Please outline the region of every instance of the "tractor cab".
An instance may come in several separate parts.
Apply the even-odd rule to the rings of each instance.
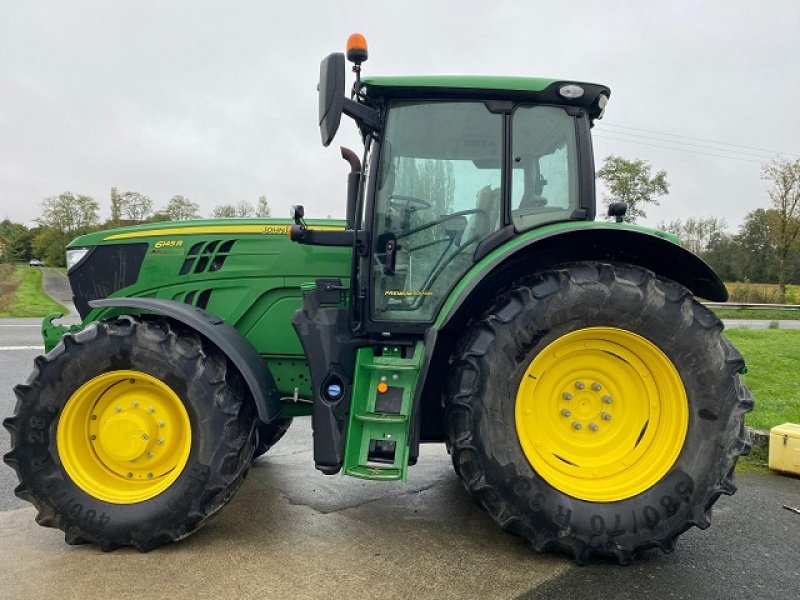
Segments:
[[[353,310],[354,330],[363,333],[422,332],[435,318],[453,287],[478,260],[522,232],[553,223],[595,219],[594,169],[590,132],[593,121],[601,117],[610,93],[606,86],[540,78],[475,76],[361,77],[361,65],[368,55],[364,38],[356,33],[348,42],[347,58],[352,62],[356,78],[349,98],[344,96],[345,54],[335,53],[322,60],[319,86],[320,128],[323,145],[331,144],[343,113],[354,118],[364,140],[363,162],[353,160],[347,211],[347,232],[309,232],[297,218],[291,238],[301,243],[354,246]]]

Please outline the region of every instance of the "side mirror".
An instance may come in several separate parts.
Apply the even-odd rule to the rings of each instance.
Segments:
[[[378,131],[380,122],[379,115],[377,110],[345,96],[345,57],[343,53],[332,53],[322,61],[320,67],[320,79],[318,87],[319,97],[319,124],[322,144],[327,147],[332,141],[338,130],[342,113],[347,115],[356,120],[360,127],[372,131]]]
[[[345,57],[343,53],[332,53],[320,63],[320,78],[318,87],[319,97],[319,123],[322,143],[326,148],[331,143],[339,128],[345,97],[344,93],[345,79]]]

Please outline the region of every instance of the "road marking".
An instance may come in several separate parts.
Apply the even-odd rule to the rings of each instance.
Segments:
[[[44,350],[44,346],[38,346],[30,345],[28,346],[0,346],[0,351],[9,350],[7,351],[24,350]]]

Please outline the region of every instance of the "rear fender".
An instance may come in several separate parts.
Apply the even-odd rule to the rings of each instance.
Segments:
[[[478,318],[502,290],[528,275],[570,263],[582,261],[622,262],[640,266],[686,287],[696,296],[719,302],[728,300],[728,292],[717,274],[702,260],[676,243],[674,236],[634,225],[588,222],[573,222],[545,226],[518,236],[485,254],[462,279],[446,300],[435,323],[428,330],[426,336],[426,354],[415,399],[415,408],[420,418],[419,425],[422,441],[444,440],[441,397],[444,390],[444,378],[440,375],[448,370],[450,358],[458,341],[472,319]]]
[[[281,409],[280,397],[273,378],[260,355],[244,335],[218,317],[200,308],[171,300],[131,297],[123,297],[89,301],[91,308],[111,308],[134,309],[168,317],[189,326],[218,347],[241,373],[251,393],[256,406],[259,420],[265,423],[271,423],[280,417]]]

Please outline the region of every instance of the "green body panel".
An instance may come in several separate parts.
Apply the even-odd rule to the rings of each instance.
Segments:
[[[148,247],[136,282],[113,293],[109,297],[149,297],[197,304],[202,294],[207,293],[206,310],[222,318],[242,333],[265,359],[282,396],[293,396],[296,387],[301,398],[311,398],[310,378],[302,347],[291,323],[292,316],[301,304],[300,286],[319,277],[338,277],[346,284],[350,281],[351,248],[307,246],[290,242],[287,234],[290,221],[277,219],[226,219],[151,224],[99,232],[79,237],[70,244],[69,248],[88,247],[104,244],[148,243]],[[193,258],[188,256],[191,250],[200,247],[217,240],[217,250],[227,242],[234,241],[220,270],[212,271],[207,267],[200,269],[199,253]],[[120,309],[92,309],[84,320],[84,324],[118,313]],[[342,221],[308,221],[310,228],[344,228]],[[65,331],[51,335],[57,341]],[[299,407],[307,413],[307,405]]]
[[[546,78],[520,77],[508,76],[476,76],[454,75],[441,75],[437,76],[376,76],[363,78],[362,81],[366,86],[400,88],[439,88],[452,90],[457,89],[477,89],[511,91],[538,92],[542,91],[552,84],[561,80]]]
[[[384,347],[382,355],[376,356],[373,348],[361,348],[357,353],[343,469],[345,474],[365,479],[390,480],[405,480],[407,471],[409,447],[409,429],[414,394],[424,353],[424,344],[418,341],[410,358],[403,358],[398,347]],[[383,464],[370,460],[370,445],[376,441],[394,443],[394,456]],[[381,401],[393,394],[395,399],[392,411],[380,405]],[[383,382],[389,387],[385,393],[380,392],[378,386]]]
[[[472,267],[457,284],[451,292],[440,310],[434,325],[439,330],[446,321],[459,298],[463,296],[474,282],[483,278],[498,258],[509,254],[534,240],[569,231],[595,229],[622,229],[650,235],[666,240],[680,246],[680,241],[678,237],[672,234],[649,228],[632,224],[585,221],[570,221],[557,223],[540,227],[529,231],[515,237],[490,253]]]

